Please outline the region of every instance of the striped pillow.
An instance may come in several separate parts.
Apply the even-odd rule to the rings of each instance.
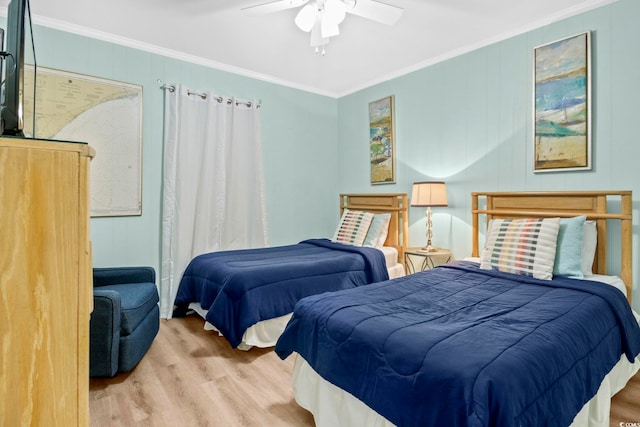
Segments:
[[[545,280],[551,280],[554,266],[557,238],[560,225],[560,218],[546,218],[544,219],[495,219],[490,222],[485,247],[481,255],[481,268],[513,273]]]
[[[360,211],[353,211],[345,209],[339,225],[332,240],[332,241],[357,246],[362,246],[374,216],[372,213]]]

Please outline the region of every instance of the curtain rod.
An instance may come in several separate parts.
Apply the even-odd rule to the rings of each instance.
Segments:
[[[207,94],[205,93],[198,92],[187,90],[187,94],[190,96],[200,96],[203,100],[207,99]],[[250,108],[254,103],[251,101],[235,100],[236,105],[244,105]],[[163,84],[159,88],[163,90],[167,90],[172,93],[175,91],[175,86],[171,85]],[[220,103],[223,102],[224,98],[220,96],[221,97],[214,97],[215,100]],[[232,99],[227,99],[227,105],[233,104],[234,100]],[[261,108],[261,102],[259,99],[255,108]]]

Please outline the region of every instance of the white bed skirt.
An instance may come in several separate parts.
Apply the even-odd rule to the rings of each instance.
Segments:
[[[291,313],[279,317],[258,322],[247,329],[243,335],[242,340],[236,349],[247,351],[254,347],[258,347],[262,348],[275,346],[277,340],[284,330],[288,322],[292,315]],[[206,319],[207,310],[203,309],[199,303],[191,303],[188,308],[193,310],[204,319]],[[212,324],[205,320],[204,329],[214,331],[223,337],[223,334]]]
[[[322,378],[301,356],[296,355],[292,377],[292,384],[295,398],[299,405],[311,412],[314,416],[316,427],[349,427],[354,425],[372,427],[390,427],[394,425],[354,396]],[[631,364],[624,355],[603,380],[596,395],[588,402],[584,406],[574,419],[570,427],[609,427],[611,397],[624,388],[627,383],[640,369],[640,355]],[[640,322],[640,316],[634,312],[636,319]]]
[[[339,388],[318,375],[302,357],[296,355],[292,379],[292,384],[295,398],[298,404],[312,413],[314,417],[316,427],[350,427],[355,425],[365,427],[390,427],[394,425],[351,394]],[[627,360],[625,355],[621,359],[604,379],[597,393],[582,409],[576,416],[570,427],[609,427],[611,397],[625,386],[629,379],[635,375],[640,367],[640,356],[633,365]]]

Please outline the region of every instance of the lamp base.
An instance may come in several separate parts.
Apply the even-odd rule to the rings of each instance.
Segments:
[[[437,252],[438,250],[437,248],[429,244],[428,245],[420,248],[419,251],[424,252]]]

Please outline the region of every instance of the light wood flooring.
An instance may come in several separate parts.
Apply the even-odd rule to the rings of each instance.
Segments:
[[[285,426],[298,427],[314,425],[312,415],[295,403],[290,382],[293,356],[282,362],[271,349],[253,349],[248,352],[233,350],[225,339],[203,329],[203,320],[195,314],[182,319],[162,320],[159,333],[147,354],[132,372],[107,379],[92,378],[90,382],[90,414],[92,427],[115,426],[165,426],[169,427],[214,426],[267,426],[272,427]],[[626,388],[615,396],[612,403],[611,427],[618,427],[623,423],[640,423],[640,372],[628,384]]]

